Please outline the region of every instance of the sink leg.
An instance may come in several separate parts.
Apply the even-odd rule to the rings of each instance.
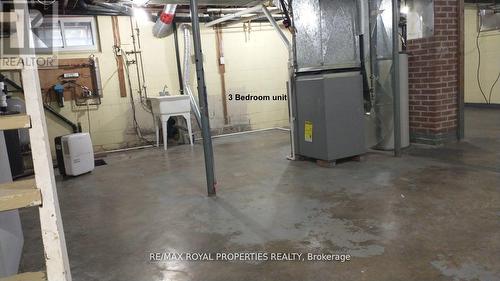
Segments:
[[[159,147],[159,139],[160,141],[159,133],[160,133],[159,131],[158,116],[154,116],[154,121],[156,136],[156,147]]]
[[[187,114],[183,114],[184,119],[185,118],[188,129],[188,130],[190,145],[193,146],[193,139],[191,123],[190,113],[185,113]]]
[[[162,126],[163,134],[164,150],[167,150],[167,144],[168,140],[167,127],[168,118],[167,117],[164,121],[163,119],[161,120]]]

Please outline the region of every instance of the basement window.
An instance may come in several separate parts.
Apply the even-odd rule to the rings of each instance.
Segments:
[[[94,52],[98,50],[98,46],[97,25],[94,17],[62,17],[60,18],[44,18],[42,23],[40,25],[33,27],[35,46],[39,52],[45,53],[53,51],[64,52]]]

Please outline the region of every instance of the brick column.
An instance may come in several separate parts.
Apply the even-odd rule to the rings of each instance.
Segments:
[[[458,11],[460,0],[434,0],[434,36],[424,39],[410,40],[408,44],[409,66],[409,97],[410,135],[412,142],[432,144],[438,144],[457,140],[458,110],[459,82],[459,22]]]

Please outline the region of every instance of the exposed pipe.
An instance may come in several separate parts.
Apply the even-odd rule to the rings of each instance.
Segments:
[[[139,93],[141,103],[145,103],[143,101],[147,99],[147,95],[146,93],[143,98],[143,92],[145,93],[146,91],[145,81],[141,80],[140,72],[139,59],[138,54],[142,51],[137,49],[136,42],[136,38],[134,32],[133,20],[132,18],[134,17],[129,17],[130,26],[133,49],[132,53],[133,53],[135,61],[135,65],[137,77],[138,95]],[[127,55],[131,52],[126,52]]]
[[[133,12],[132,9],[127,6],[114,3],[110,3],[98,1],[86,1],[93,5],[97,6],[107,9],[109,13],[109,10],[120,13],[123,15],[133,16]]]
[[[96,152],[95,155],[100,155],[106,153],[110,153],[125,152],[130,151],[143,149],[156,147],[154,146],[156,145],[146,145],[144,146],[132,147],[128,148],[118,149],[113,150],[109,150],[102,152]]]
[[[153,27],[153,35],[158,38],[162,38],[167,36],[171,34],[173,30],[173,26],[172,24],[175,16],[175,12],[177,7],[177,4],[167,4],[164,8],[156,22],[154,26]]]
[[[98,60],[98,58],[93,55],[89,57],[90,63],[90,65],[92,69],[92,75],[94,86],[94,90],[96,91],[97,95],[102,96],[102,85],[100,71]]]
[[[243,23],[250,22],[268,22],[268,21],[265,14],[259,14],[248,17],[242,17],[241,19],[228,22],[223,26],[229,26]],[[280,15],[275,15],[273,14],[279,12],[279,10],[271,10],[269,11],[273,16],[273,18],[277,18],[281,19]],[[262,18],[266,18],[267,19],[262,19]]]
[[[198,5],[197,0],[190,0],[190,7],[192,20],[193,36],[193,41],[195,53],[198,90],[198,94],[200,103],[200,108],[202,113],[201,117],[205,164],[206,174],[207,190],[208,196],[216,196],[216,181],[214,167],[214,158],[209,119],[208,104],[203,65],[203,57],[201,44],[200,25],[198,15]]]
[[[198,103],[195,98],[191,89],[190,84],[190,69],[191,61],[190,63],[191,55],[191,37],[190,32],[191,26],[187,24],[182,24],[181,27],[183,31],[184,35],[184,65],[183,84],[184,94],[189,95],[191,103],[191,108],[197,121],[198,125],[200,129],[202,128],[201,115]]]
[[[366,22],[365,15],[369,15],[366,12],[364,0],[358,0],[358,18],[359,20],[358,25],[359,23],[358,30],[359,34],[357,35],[361,35],[365,34],[365,28]]]
[[[260,129],[245,131],[233,133],[224,134],[212,136],[212,139],[227,137],[240,135],[253,133],[269,131],[276,130],[284,131],[289,132],[290,130],[290,129],[279,127],[274,127],[270,128]],[[197,140],[202,140],[202,138],[197,138],[194,140],[199,141]]]
[[[365,112],[371,112],[372,105],[371,96],[366,68],[365,57],[365,45],[364,34],[360,34],[359,37],[359,51],[360,65],[362,78],[363,80],[362,84],[363,88],[364,108]]]
[[[17,91],[22,91],[22,87],[15,82],[10,79],[6,77],[0,73],[0,81],[2,81],[7,84],[14,88]]]
[[[394,154],[397,158],[401,156],[401,122],[400,81],[400,77],[399,48],[400,44],[399,31],[399,23],[400,19],[399,2],[398,0],[392,0],[392,11],[393,21],[392,19],[393,52],[392,57],[393,55],[392,80],[393,95],[394,121]]]
[[[139,57],[141,73],[143,84],[144,94],[144,98],[146,101],[148,97],[147,90],[146,81],[144,67],[142,52],[142,49],[140,37],[140,31],[137,20],[135,22],[135,29],[137,36],[137,43],[139,50]]]
[[[77,133],[82,132],[81,126],[79,123],[77,124],[74,123],[70,120],[65,117],[55,110],[50,106],[46,104],[44,104],[44,109],[56,116],[59,119],[71,127],[73,131],[73,133]]]
[[[184,86],[182,70],[180,58],[179,46],[177,25],[174,21],[173,25],[174,43],[176,58],[177,73],[178,77],[180,92],[181,95],[184,95]]]
[[[246,9],[220,18],[216,20],[210,22],[204,25],[207,27],[210,27],[223,22],[236,18],[240,17],[243,15],[258,12],[262,11],[263,5],[258,5],[251,8]]]
[[[293,110],[293,99],[292,95],[294,91],[294,78],[293,61],[294,55],[292,46],[290,42],[265,6],[261,6],[261,8],[266,17],[280,37],[282,41],[287,49],[289,55],[288,64],[288,76],[287,87],[289,116],[290,136],[291,151],[288,159],[295,160],[295,136],[294,138],[295,130],[295,114]]]
[[[262,12],[264,13],[268,20],[274,28],[280,37],[280,38],[285,45],[287,49],[290,53],[291,49],[292,51],[291,44],[286,36],[282,31],[278,24],[274,19],[272,15],[267,8],[261,5],[260,4]]]
[[[243,11],[247,9],[248,8],[208,8],[206,9],[207,13],[228,14],[231,14]],[[271,11],[278,10],[278,8],[276,7],[272,7],[268,9]]]
[[[256,130],[246,131],[234,133],[224,134],[220,135],[212,136],[212,140],[213,139],[228,137],[253,133],[262,132],[276,130],[289,132],[291,130],[290,129],[279,127],[275,127],[271,128],[259,129]],[[149,148],[153,148],[156,146],[154,145],[145,145],[143,146],[131,147],[127,148],[111,150],[107,150],[102,152],[96,152],[95,155],[101,155],[107,153],[114,153],[131,151],[144,149]],[[197,138],[194,140],[198,141],[203,139],[202,138]]]
[[[96,1],[93,3],[98,6],[99,6],[113,10],[120,12],[125,15],[132,16],[133,16],[133,12],[132,9],[127,6],[113,3],[102,2]]]
[[[72,13],[76,12],[80,12],[83,14],[91,14],[95,12],[95,13],[107,15],[121,15],[121,13],[113,9],[108,9],[94,5],[92,1],[84,0],[86,1],[81,0],[77,2],[78,8],[79,9],[74,9],[73,8]]]

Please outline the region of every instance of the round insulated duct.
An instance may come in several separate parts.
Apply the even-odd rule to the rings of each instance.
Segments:
[[[153,35],[158,38],[162,38],[167,36],[171,34],[173,30],[173,26],[172,25],[175,15],[177,4],[167,4],[164,8],[154,26],[153,27]]]

